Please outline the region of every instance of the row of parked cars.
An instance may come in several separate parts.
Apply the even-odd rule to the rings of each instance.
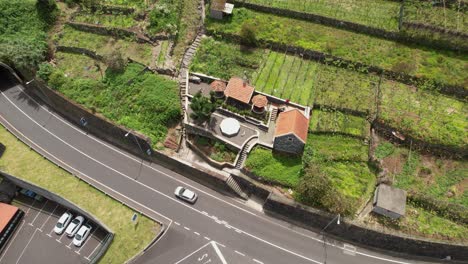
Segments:
[[[80,247],[90,234],[92,228],[89,224],[84,224],[84,220],[85,220],[83,216],[76,216],[73,220],[73,216],[70,212],[65,212],[59,219],[57,223],[54,228],[54,232],[58,235],[61,235],[65,231],[66,235],[71,238],[73,237],[73,244],[78,247]]]

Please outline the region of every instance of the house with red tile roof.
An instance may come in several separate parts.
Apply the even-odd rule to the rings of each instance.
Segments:
[[[226,88],[224,92],[225,97],[226,96],[227,100],[233,100],[238,103],[241,103],[241,105],[248,106],[248,103],[249,104],[255,89],[244,80],[242,78],[236,77],[232,77],[229,81]]]
[[[274,135],[274,140],[273,149],[284,152],[295,154],[302,154],[307,138],[309,123],[309,118],[301,111],[297,109],[292,109],[287,111],[280,113],[277,120],[276,127]]]

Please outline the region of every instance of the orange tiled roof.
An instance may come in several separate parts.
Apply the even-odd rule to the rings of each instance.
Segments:
[[[244,84],[244,80],[238,77],[232,77],[229,81],[225,91],[225,96],[228,97],[235,99],[239,101],[247,104],[249,103],[251,98],[254,91],[254,87],[253,87],[248,84]]]
[[[261,108],[265,107],[268,103],[268,98],[267,100],[266,96],[259,94],[258,94],[252,98],[252,102],[255,107]]]
[[[217,80],[213,81],[210,85],[211,89],[216,92],[224,92],[226,88],[226,84],[224,82]]]
[[[0,232],[2,232],[9,222],[13,217],[18,210],[18,208],[14,206],[8,204],[2,203],[0,203]]]
[[[293,109],[280,113],[277,121],[275,133],[275,137],[276,137],[292,133],[294,134],[305,143],[307,139],[308,128],[309,124],[309,120],[302,112],[297,109]]]

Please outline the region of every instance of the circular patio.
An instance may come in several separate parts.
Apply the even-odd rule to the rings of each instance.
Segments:
[[[225,118],[220,124],[220,128],[223,135],[228,136],[235,136],[233,135],[239,134],[238,133],[240,129],[240,124],[236,119],[232,118]]]

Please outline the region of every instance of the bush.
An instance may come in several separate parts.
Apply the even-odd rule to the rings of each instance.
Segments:
[[[170,34],[177,34],[178,24],[178,16],[175,3],[166,3],[168,0],[165,1],[161,1],[157,4],[155,6],[149,15],[149,20],[150,24],[148,28],[149,32],[152,34],[163,32]]]
[[[50,74],[48,83],[52,88],[56,90],[60,90],[60,89],[64,84],[68,82],[67,76],[66,78],[64,74],[64,73],[58,70],[56,70]]]
[[[211,103],[210,99],[206,97],[202,96],[201,92],[198,92],[193,98],[190,104],[190,108],[192,109],[193,113],[190,114],[190,117],[196,121],[202,123],[207,121],[210,119],[211,115],[215,110],[216,108],[215,104]]]
[[[46,24],[50,26],[55,23],[56,20],[59,14],[59,10],[58,8],[55,0],[38,0],[36,4],[37,9],[39,16]]]
[[[38,77],[47,82],[49,81],[49,78],[52,73],[53,73],[54,69],[52,65],[46,62],[39,64],[39,69],[36,73]]]
[[[249,46],[255,46],[257,42],[256,35],[256,27],[252,24],[248,23],[244,22],[246,23],[243,23],[240,31],[241,43]]]
[[[124,71],[126,65],[126,61],[123,56],[121,51],[118,49],[114,49],[109,53],[105,56],[105,60],[108,67],[111,70],[118,73],[123,72],[123,69]]]
[[[395,147],[389,142],[385,142],[383,143],[378,145],[376,149],[375,150],[375,155],[377,159],[382,159],[389,156],[394,153],[395,149]]]

